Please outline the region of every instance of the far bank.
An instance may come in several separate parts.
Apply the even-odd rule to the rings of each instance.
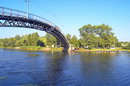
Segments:
[[[53,47],[47,47],[33,46],[22,46],[20,47],[0,47],[0,48],[11,49],[25,50],[38,51],[55,51],[58,52],[56,51],[61,52],[63,51],[63,47],[57,48],[58,47],[51,48]],[[91,49],[77,48],[79,49],[75,49],[72,51],[69,52],[104,52],[102,53],[107,52],[130,52],[130,49],[123,49],[119,48],[113,49],[93,49],[89,50]]]

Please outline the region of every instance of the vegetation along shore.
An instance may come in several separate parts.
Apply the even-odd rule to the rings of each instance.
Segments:
[[[103,24],[101,25],[95,25],[87,24],[89,25],[85,25],[79,29],[80,36],[78,37],[77,37],[74,35],[67,34],[66,37],[68,40],[70,44],[70,45],[74,47],[74,51],[86,51],[91,52],[89,51],[98,52],[129,52],[130,50],[130,42],[122,42],[118,41],[117,37],[116,37],[112,31],[112,28],[108,25]],[[0,39],[0,48],[18,49],[25,50],[35,50],[50,51],[54,50],[55,51],[62,51],[63,48],[62,43],[59,42],[56,38],[51,35],[47,33],[46,35],[41,37],[37,32],[36,33],[28,34],[23,36],[17,35],[15,37]]]

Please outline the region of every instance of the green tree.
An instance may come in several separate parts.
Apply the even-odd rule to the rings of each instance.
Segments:
[[[31,34],[30,33],[27,37],[27,46],[31,46],[32,42]]]
[[[0,46],[3,46],[3,42],[0,42]]]
[[[40,46],[47,46],[46,36],[42,36],[44,37],[39,37],[38,44]]]
[[[81,39],[80,38],[81,45],[86,46],[88,46],[88,48],[94,48],[92,47],[99,48],[107,48],[114,47],[117,42],[118,42],[117,38],[115,37],[113,31],[112,33],[112,28],[109,26],[104,24],[100,25],[93,25],[90,24],[86,25],[79,29],[80,33]]]
[[[45,36],[46,38],[46,44],[47,46],[56,45],[57,43],[57,39],[53,36],[47,33]]]
[[[103,47],[108,48],[116,46],[115,45],[118,41],[116,37],[115,38],[113,31],[112,33],[112,28],[108,25],[103,24],[101,25],[96,26],[96,32],[97,34],[102,40],[104,42]]]
[[[123,49],[130,49],[130,43],[128,43],[128,45],[123,47]]]
[[[31,42],[31,46],[37,46],[37,44],[39,36],[37,32],[32,34],[31,35],[31,40],[32,38]]]
[[[15,47],[15,45],[16,39],[14,38],[9,38],[8,41],[8,46],[11,47]]]
[[[15,44],[16,47],[24,46],[22,44],[22,41],[21,40],[17,40]]]
[[[87,24],[89,25],[86,25],[79,29],[80,34],[81,38],[80,41],[82,46],[90,48],[93,48],[96,41],[96,39],[95,41],[96,37],[95,26],[92,26],[91,24]]]
[[[20,35],[16,35],[15,38],[16,40],[20,40],[21,39]]]
[[[79,47],[79,41],[75,35],[70,39],[70,43],[75,47]]]
[[[3,47],[5,47],[5,48],[9,46],[8,41],[8,39],[6,38],[4,39],[3,40]]]
[[[66,37],[69,42],[70,42],[71,38],[71,35],[69,34],[67,34]]]

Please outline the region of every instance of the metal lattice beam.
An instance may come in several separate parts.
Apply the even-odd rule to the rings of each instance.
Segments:
[[[44,31],[48,33],[49,33],[54,36],[63,44],[64,48],[68,49],[69,47],[69,43],[68,41],[61,30],[54,24],[51,22],[41,17],[37,16],[33,14],[29,14],[27,18],[26,12],[24,12],[12,9],[1,7],[0,8],[0,27],[17,27],[30,28],[39,30]],[[6,11],[7,10],[9,11]]]

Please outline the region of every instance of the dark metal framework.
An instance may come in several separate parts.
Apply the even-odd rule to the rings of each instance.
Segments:
[[[44,31],[54,36],[62,43],[65,50],[65,51],[68,50],[69,46],[69,42],[68,41],[61,30],[60,30],[58,26],[57,26],[53,23],[41,17],[37,16],[36,15],[25,12],[20,11],[8,8],[2,7],[0,7],[0,27],[17,27],[30,28],[39,30]]]

